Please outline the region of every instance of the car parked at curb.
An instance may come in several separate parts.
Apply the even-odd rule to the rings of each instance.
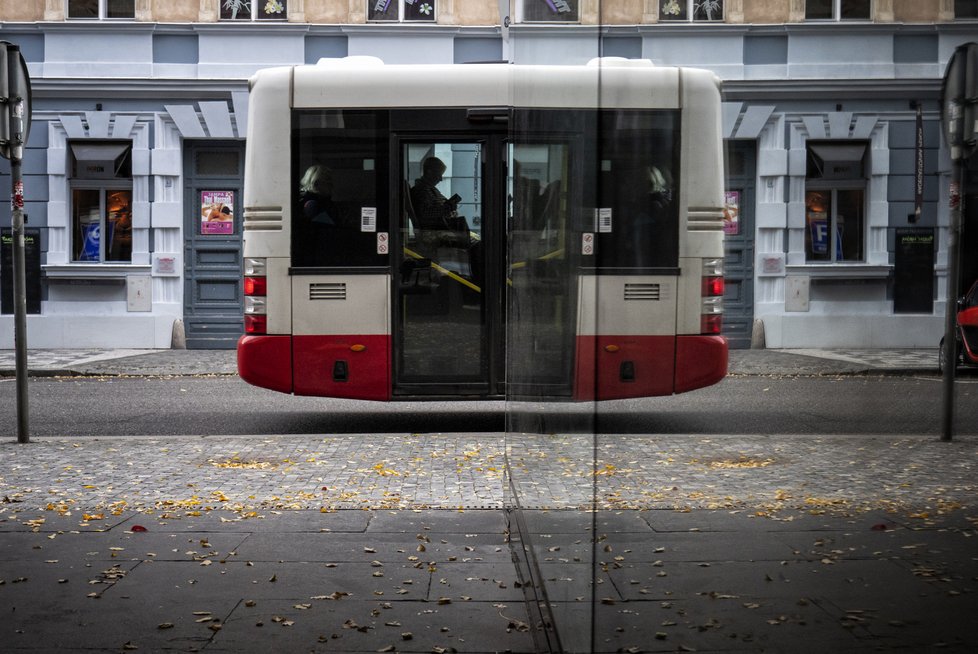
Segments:
[[[978,366],[978,281],[976,281],[965,295],[957,301],[957,308],[955,350],[954,360],[956,366],[966,365]],[[944,337],[940,342],[938,368],[943,374],[948,355]]]

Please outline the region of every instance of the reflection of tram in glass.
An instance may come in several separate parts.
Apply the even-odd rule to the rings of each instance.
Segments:
[[[722,336],[723,179],[718,82],[708,71],[654,67],[648,62],[603,59],[586,66],[528,66],[497,64],[391,67],[369,57],[260,71],[251,82],[244,207],[246,330],[238,345],[238,372],[249,383],[291,394],[382,400],[545,396],[580,400],[667,395],[714,384],[726,374],[727,346]]]

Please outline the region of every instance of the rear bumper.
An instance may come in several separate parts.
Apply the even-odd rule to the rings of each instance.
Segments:
[[[682,393],[712,385],[719,382],[726,376],[728,367],[728,345],[725,337],[719,336],[696,335],[696,336],[677,336],[676,356],[675,393]]]
[[[252,385],[285,393],[293,393],[292,346],[292,336],[253,336],[245,335],[239,339],[237,347],[237,364],[239,376],[245,381]]]

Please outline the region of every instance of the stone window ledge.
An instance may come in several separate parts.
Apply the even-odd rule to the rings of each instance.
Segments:
[[[840,264],[798,264],[786,266],[786,275],[809,275],[813,280],[854,279],[885,279],[890,276],[893,266],[888,264],[881,265],[875,264]]]
[[[122,283],[128,275],[136,274],[145,275],[151,275],[151,265],[127,264],[76,263],[78,264],[44,265],[42,269],[46,277],[51,281],[91,280],[116,281]]]

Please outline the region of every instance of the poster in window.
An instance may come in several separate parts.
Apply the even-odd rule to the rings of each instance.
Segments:
[[[819,255],[823,255],[828,254],[829,250],[828,231],[828,218],[826,212],[812,211],[808,211],[807,215],[807,219],[810,231],[811,249],[812,254]]]
[[[434,0],[404,0],[404,19],[410,21],[420,21],[424,20],[431,21],[435,20],[435,4]]]
[[[390,20],[397,21],[399,17],[398,14],[398,0],[369,0],[368,9],[368,20],[372,21],[383,20]]]
[[[234,191],[201,191],[201,222],[200,235],[229,235],[234,233]]]
[[[740,235],[739,209],[740,201],[740,191],[726,191],[723,210],[724,228],[725,235]]]
[[[286,4],[285,0],[252,0],[257,3],[258,9],[257,19],[286,19]]]
[[[525,0],[523,7],[523,22],[541,21],[551,22],[556,21],[578,21],[578,0]]]
[[[251,20],[252,16],[252,3],[260,0],[220,0],[221,11],[220,16],[221,20]]]
[[[687,4],[686,0],[662,0],[660,7],[663,20],[687,20]]]
[[[101,226],[99,222],[91,222],[81,225],[82,246],[78,259],[80,261],[100,261]]]

